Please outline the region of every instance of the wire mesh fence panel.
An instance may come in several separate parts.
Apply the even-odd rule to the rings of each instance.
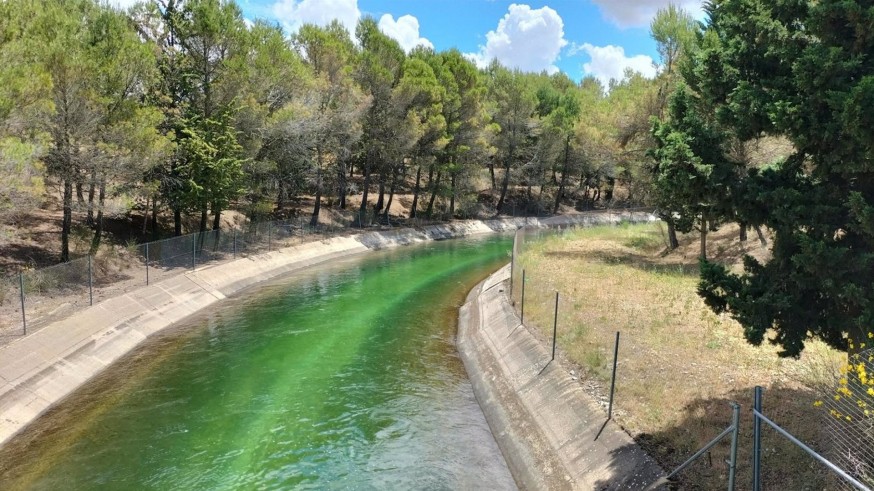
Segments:
[[[89,261],[87,257],[62,264],[25,272],[21,276],[15,275],[0,278],[0,333],[24,333],[25,320],[28,328],[37,328],[55,319],[59,319],[99,301],[215,262],[252,255],[330,238],[363,232],[354,216],[344,222],[319,223],[313,226],[308,215],[270,222],[252,222],[239,229],[214,230],[174,237],[129,247],[111,246],[101,248],[99,253]],[[368,221],[367,231],[390,230],[397,226],[420,227],[447,224],[434,216],[396,221]],[[515,258],[523,254],[528,242],[542,235],[543,230],[536,229],[522,232],[520,246],[514,244]],[[514,263],[514,297],[518,295],[519,272],[523,266]]]
[[[74,312],[90,305],[89,288],[89,265],[91,261],[87,257],[52,266],[23,272],[23,279],[27,329],[36,329],[52,321],[66,317]]]
[[[22,279],[17,275],[0,278],[0,313],[0,335],[17,335],[23,333],[22,308],[20,283]]]
[[[155,268],[172,269],[180,269],[182,270],[191,269],[193,263],[194,247],[195,238],[193,234],[175,237],[153,242],[149,244],[149,251],[150,265]]]
[[[853,477],[874,489],[874,348],[869,348],[858,353],[849,355],[847,363],[842,367],[837,387],[822,401],[827,413],[824,416],[826,429],[830,443],[829,458]],[[853,490],[858,489],[844,480],[835,479],[835,489]],[[866,339],[868,347],[874,342],[872,339]]]
[[[272,249],[276,250],[292,246],[302,241],[302,228],[301,221],[297,219],[284,220],[272,222],[269,230]]]

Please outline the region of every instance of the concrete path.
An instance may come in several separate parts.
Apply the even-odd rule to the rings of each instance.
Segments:
[[[521,324],[505,292],[510,272],[507,265],[473,290],[460,310],[458,346],[477,398],[517,483],[523,489],[582,489],[586,490],[623,489],[642,489],[664,475],[662,469],[634,443],[627,433],[611,422],[605,424],[606,414],[558,362],[549,363],[552,352]]]

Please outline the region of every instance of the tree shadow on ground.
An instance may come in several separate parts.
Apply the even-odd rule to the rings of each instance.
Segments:
[[[750,387],[732,392],[725,397],[694,400],[683,408],[681,421],[659,432],[636,435],[634,440],[669,473],[732,424],[731,401],[740,404],[741,415],[736,478],[736,490],[751,489],[753,434],[752,400],[754,388]],[[763,489],[810,490],[833,489],[838,479],[828,469],[762,422],[762,442],[761,475]],[[776,386],[764,389],[762,413],[828,459],[830,435],[823,423],[828,414],[813,405],[818,396],[811,390]],[[676,476],[667,489],[700,490],[721,489],[727,487],[730,435]],[[621,446],[610,453],[614,459],[610,467],[613,472],[621,468],[621,457],[628,449]],[[599,481],[595,489],[619,489],[611,481]]]
[[[35,238],[33,244],[23,244],[19,243],[7,244],[3,246],[3,252],[0,256],[0,276],[10,275],[18,272],[21,268],[32,266],[40,267],[48,265],[55,264],[59,261],[59,256],[57,252],[50,250],[45,247],[45,240],[53,240],[53,238],[41,237],[44,235],[51,235],[46,233],[34,233],[33,236],[39,236],[39,238]]]
[[[544,256],[572,260],[578,260],[597,261],[605,264],[629,266],[642,271],[673,276],[698,277],[699,273],[699,266],[697,261],[679,262],[670,262],[660,261],[656,258],[641,254],[630,254],[626,252],[592,251],[582,252],[560,251],[546,251]]]

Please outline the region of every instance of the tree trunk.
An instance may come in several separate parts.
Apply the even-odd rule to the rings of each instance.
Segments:
[[[383,217],[387,224],[389,223],[389,217],[390,209],[392,205],[393,199],[395,193],[398,176],[399,172],[395,169],[392,173],[392,177],[390,185],[389,196],[383,213]]]
[[[286,187],[284,182],[281,178],[277,184],[278,184],[276,207],[279,210],[283,210],[287,195],[286,191]]]
[[[73,184],[70,178],[65,178],[63,182],[64,186],[63,197],[62,239],[60,260],[67,263],[70,259],[69,242],[69,236],[71,232],[72,215]]]
[[[93,207],[95,193],[96,181],[96,168],[92,172],[90,181],[89,185],[88,198],[87,208],[86,223],[89,226],[93,226],[94,222]]]
[[[414,189],[414,195],[409,218],[416,218],[418,201],[420,191],[421,169],[421,165],[417,165],[416,179]]]
[[[565,156],[562,168],[561,174],[561,178],[559,182],[559,187],[556,194],[556,199],[554,204],[553,213],[554,215],[558,212],[563,195],[569,163],[569,144],[570,140],[569,136],[566,140]]]
[[[491,189],[492,191],[496,190],[497,186],[496,185],[496,179],[494,169],[494,163],[489,163],[488,166],[489,171],[490,175],[491,185]]]
[[[321,186],[318,186],[316,190],[314,207],[311,215],[310,224],[311,227],[317,227],[319,223],[319,219],[321,204],[321,197],[322,191]]]
[[[150,197],[146,196],[146,202],[144,208],[144,215],[142,229],[140,234],[144,237],[147,231],[147,227],[149,222],[149,205]]]
[[[377,216],[384,206],[385,186],[385,174],[384,170],[380,172],[380,176],[378,186],[378,198],[376,203],[374,207],[374,216]]]
[[[364,227],[364,225],[367,213],[367,206],[370,178],[369,163],[364,165],[364,181],[362,199],[360,206],[357,220],[359,227]]]
[[[763,247],[767,246],[767,241],[764,235],[761,230],[760,226],[756,225],[755,224],[754,229],[756,232],[762,246]]]
[[[449,219],[453,218],[455,214],[455,209],[456,187],[456,179],[457,177],[455,173],[452,173],[451,176],[450,202],[449,209]]]
[[[77,203],[81,206],[85,204],[85,201],[83,191],[83,184],[81,180],[77,179],[75,186],[76,191]]]
[[[90,253],[93,257],[97,252],[99,248],[102,236],[103,228],[103,222],[105,197],[106,181],[105,176],[101,181],[99,189],[98,206],[97,214],[95,222],[95,231],[90,249]]]
[[[346,201],[347,185],[345,173],[345,160],[341,160],[338,164],[338,191],[339,209],[346,209]]]
[[[314,200],[314,206],[310,221],[310,226],[314,228],[318,226],[321,205],[322,185],[322,153],[320,148],[316,148],[317,156],[317,173],[315,187],[316,185],[316,192]]]
[[[221,207],[214,202],[211,207],[214,215],[212,230],[220,230],[221,211],[222,213]]]
[[[496,206],[496,212],[500,214],[504,205],[505,200],[508,188],[510,173],[510,169],[513,158],[513,150],[511,149],[510,153],[505,163],[504,170],[504,174],[502,184],[501,192],[499,200]]]
[[[174,208],[174,236],[182,236],[181,215],[181,210],[178,206]]]
[[[201,234],[205,233],[207,229],[208,217],[208,206],[206,201],[203,201],[201,205],[201,214],[199,230]]]
[[[158,240],[158,234],[157,211],[158,211],[157,206],[157,195],[152,197],[151,229],[152,235],[152,240]]]
[[[702,215],[701,221],[700,232],[700,258],[706,261],[707,257],[706,249],[707,241],[707,219]]]
[[[436,175],[436,179],[432,186],[431,197],[430,195],[429,203],[426,210],[426,216],[430,219],[432,216],[434,204],[437,192],[442,175],[442,174],[439,170]]]
[[[669,248],[672,250],[678,249],[679,245],[678,239],[675,226],[672,220],[666,220],[667,224],[668,232]]]
[[[746,242],[748,239],[747,234],[747,230],[748,226],[747,223],[743,222],[739,222],[740,231],[739,234],[739,240],[742,242]]]

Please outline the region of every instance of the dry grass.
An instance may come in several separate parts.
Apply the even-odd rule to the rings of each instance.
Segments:
[[[812,407],[820,388],[828,385],[843,356],[818,342],[810,342],[800,360],[778,358],[773,346],[752,347],[743,339],[741,327],[729,317],[713,315],[697,295],[697,236],[683,237],[680,250],[665,255],[663,233],[658,224],[582,229],[529,242],[517,260],[527,275],[525,318],[548,338],[552,335],[554,291],[561,292],[558,339],[565,356],[589,376],[582,382],[603,401],[607,397],[616,330],[622,332],[613,417],[667,469],[675,467],[730,424],[729,400],[741,403],[743,416],[738,480],[740,489],[750,486],[751,408],[753,386],[765,386],[764,410],[771,418],[814,447],[825,448],[821,411]],[[824,489],[829,481],[821,467],[770,430],[765,430],[763,473],[765,489]],[[713,451],[712,466],[700,461],[682,474],[682,489],[717,489],[725,486],[727,442]],[[711,237],[709,255],[727,263],[735,263],[745,252],[764,257],[767,253],[752,233],[745,245],[737,240],[737,229],[727,228]],[[513,291],[518,306],[521,290],[518,283]]]

